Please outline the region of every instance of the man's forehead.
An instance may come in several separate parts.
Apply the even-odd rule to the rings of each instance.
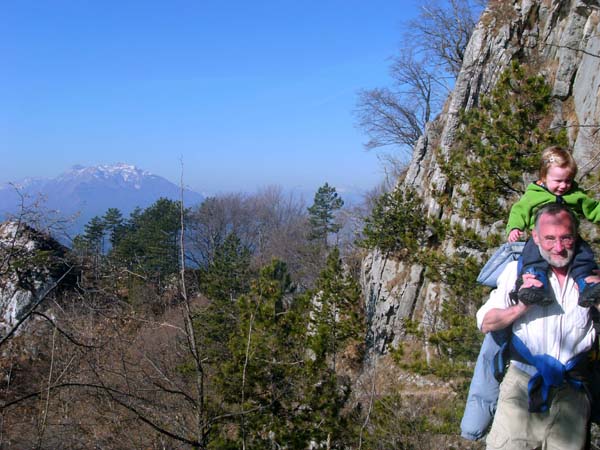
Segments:
[[[561,212],[557,214],[542,214],[538,220],[538,224],[540,228],[555,227],[565,227],[572,228],[573,224],[571,217],[567,212]]]

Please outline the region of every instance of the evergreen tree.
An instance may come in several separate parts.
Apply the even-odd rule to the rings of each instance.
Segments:
[[[308,208],[309,216],[309,221],[311,228],[310,238],[322,242],[326,247],[329,233],[336,233],[340,230],[341,225],[335,222],[335,212],[343,207],[344,202],[336,191],[335,187],[331,187],[326,183],[318,189],[315,195],[313,205]]]
[[[360,306],[361,294],[360,287],[354,278],[344,271],[338,248],[334,248],[328,256],[325,269],[321,273],[316,284],[316,293],[312,298],[311,319],[311,347],[315,354],[316,359],[324,361],[328,359],[335,371],[339,352],[351,341],[359,342],[363,339],[366,330],[364,321],[360,319],[363,313]]]
[[[230,360],[220,363],[219,389],[233,413],[244,411],[246,414],[232,415],[239,420],[222,429],[230,431],[220,436],[214,448],[283,448],[303,450],[315,444],[324,446],[328,442],[331,448],[344,448],[342,444],[348,436],[346,418],[341,414],[351,389],[340,384],[338,376],[324,357],[311,358],[309,329],[309,296],[294,297],[292,284],[284,262],[274,261],[262,269],[250,292],[240,297],[237,303],[236,331],[230,334],[229,347]],[[339,327],[338,343],[344,341],[351,334]],[[342,282],[340,288],[324,288],[329,292],[346,290],[353,291]],[[341,266],[336,266],[331,271],[341,273]],[[346,317],[352,313],[342,312],[341,316]],[[329,285],[325,280],[323,286]]]
[[[348,427],[349,417],[342,412],[352,390],[348,380],[338,374],[342,354],[349,355],[345,360],[345,368],[355,367],[362,362],[366,329],[366,324],[361,305],[361,290],[355,279],[344,269],[338,248],[334,248],[327,257],[326,266],[317,279],[315,290],[306,294],[304,298],[309,318],[307,340],[307,348],[311,349],[307,356],[307,362],[303,372],[305,381],[302,387],[301,397],[307,406],[306,411],[310,411],[310,416],[298,418],[298,424],[319,423],[319,429],[305,430],[311,441],[323,443],[329,442],[332,448],[351,448],[355,443]],[[304,430],[303,425],[298,426]]]
[[[419,250],[424,247],[432,230],[439,228],[434,221],[426,216],[424,204],[422,199],[414,189],[395,189],[390,192],[382,194],[377,200],[370,216],[365,219],[364,236],[361,245],[368,248],[378,248],[384,252],[393,254],[397,257],[415,257]]]
[[[302,366],[303,354],[302,342],[298,339],[302,332],[298,324],[303,316],[295,314],[293,310],[284,311],[283,304],[284,296],[290,292],[291,284],[285,264],[280,261],[275,261],[261,270],[259,278],[254,282],[250,293],[241,297],[238,301],[239,315],[236,332],[232,334],[229,344],[231,360],[221,366],[220,380],[225,399],[240,410],[255,412],[240,416],[238,437],[235,442],[238,449],[243,441],[245,448],[269,448],[274,442],[285,443],[293,442],[293,437],[289,435],[291,410],[289,402],[294,398],[294,382],[299,380],[298,372]]]
[[[122,214],[120,210],[116,208],[109,208],[104,215],[103,218],[105,225],[106,232],[108,233],[110,243],[112,248],[116,247],[116,246],[123,235],[125,231],[125,227],[124,220]]]
[[[180,206],[179,202],[160,197],[153,205],[142,211],[138,209],[132,213],[125,229],[126,231],[118,241],[113,253],[116,259],[131,269],[155,276],[160,275],[166,275],[176,272],[179,266],[179,244],[178,240],[180,229]]]
[[[89,246],[87,241],[82,234],[79,234],[74,237],[72,241],[72,248],[75,253],[80,257],[84,257],[89,255]]]
[[[247,247],[243,246],[236,234],[230,233],[222,244],[217,246],[213,260],[207,267],[200,270],[200,284],[201,290],[210,300],[208,306],[198,314],[195,323],[198,336],[202,336],[203,345],[210,360],[218,364],[230,357],[227,343],[235,330],[237,318],[237,306],[236,301],[239,296],[249,292],[251,276],[250,265],[251,254]]]
[[[202,269],[200,274],[202,291],[212,300],[233,302],[240,294],[245,293],[249,290],[251,253],[249,249],[243,245],[235,233],[230,233],[221,244],[217,245],[212,261],[210,261],[206,268]]]
[[[104,238],[106,229],[104,221],[99,216],[95,216],[86,224],[84,226],[84,232],[83,237],[86,242],[91,253],[97,257],[104,253]]]

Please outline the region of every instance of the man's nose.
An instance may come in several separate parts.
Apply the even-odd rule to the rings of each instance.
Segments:
[[[563,250],[564,250],[565,246],[562,241],[561,239],[557,239],[555,244],[554,247],[555,251],[560,252]]]

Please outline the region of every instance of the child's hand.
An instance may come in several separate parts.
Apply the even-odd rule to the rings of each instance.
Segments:
[[[592,271],[592,275],[589,276],[585,278],[585,282],[590,284],[593,283],[600,283],[600,270],[596,269]]]
[[[534,287],[539,288],[543,287],[543,283],[539,280],[536,277],[536,276],[530,273],[526,273],[522,275],[523,283],[520,289]]]
[[[514,229],[509,232],[508,239],[507,239],[510,243],[518,241],[524,234],[521,230],[517,229]]]

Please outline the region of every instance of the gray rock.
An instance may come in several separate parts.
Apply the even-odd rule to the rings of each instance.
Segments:
[[[50,237],[18,222],[5,222],[0,224],[0,337],[4,336],[54,287],[55,283],[68,269],[66,262],[67,249]]]

